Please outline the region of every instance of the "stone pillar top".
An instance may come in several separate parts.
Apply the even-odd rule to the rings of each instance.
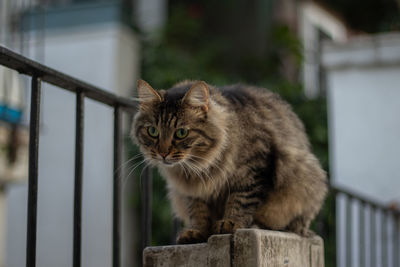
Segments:
[[[146,248],[143,253],[143,266],[148,267],[165,267],[169,266],[180,267],[192,266],[201,267],[211,266],[220,267],[239,266],[254,267],[265,267],[278,266],[287,267],[291,266],[306,267],[324,267],[324,256],[323,240],[318,236],[307,238],[291,233],[254,229],[239,229],[232,235],[214,235],[209,238],[207,243],[153,247]]]

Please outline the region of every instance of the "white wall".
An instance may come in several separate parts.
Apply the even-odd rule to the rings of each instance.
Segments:
[[[327,71],[330,139],[331,178],[332,183],[346,188],[384,204],[392,202],[400,202],[400,157],[398,156],[400,147],[400,34],[383,34],[385,35],[370,36],[354,39],[344,44],[325,43],[323,50],[323,64]],[[352,232],[355,242],[351,244],[345,244],[346,239],[345,206],[343,200],[338,199],[338,214],[337,218],[338,240],[337,244],[338,266],[344,266],[344,255],[351,245],[356,256],[359,248],[358,237],[359,219],[356,205],[353,205],[353,219]],[[390,249],[388,255],[377,254],[377,258],[388,257],[389,264],[393,259]],[[377,243],[378,253],[380,250],[380,231],[377,232]],[[359,266],[357,257],[353,257],[353,266]],[[389,235],[390,237],[393,221],[389,220]],[[380,217],[378,213],[378,230],[380,226]],[[369,238],[367,234],[366,243],[369,248]],[[367,230],[369,226],[367,221]]]
[[[161,30],[164,25],[167,18],[167,0],[133,0],[134,5],[133,20],[137,22],[137,24],[142,31],[146,33],[151,34]]]
[[[73,198],[75,130],[75,94],[45,84],[42,91],[42,105],[39,159],[39,182],[37,252],[37,266],[71,266],[72,262]],[[123,96],[131,95],[138,75],[139,53],[138,42],[131,32],[118,24],[108,23],[85,27],[56,29],[46,32],[44,56],[46,65]],[[83,199],[82,258],[82,266],[111,266],[112,239],[112,188],[113,166],[113,111],[111,107],[87,99],[85,105]],[[27,190],[26,186],[10,187],[9,196],[7,250],[7,266],[14,267],[25,266],[25,257],[20,256],[25,254],[26,232],[26,202]],[[36,49],[32,43],[31,50]]]
[[[332,128],[333,146],[331,147],[333,156],[332,165],[334,172],[334,180],[336,184],[348,186],[355,190],[374,197],[384,203],[388,203],[395,200],[400,201],[400,160],[399,156],[400,146],[400,95],[400,65],[361,70],[357,69],[342,71],[337,71],[331,74],[330,81],[332,88],[329,96],[332,109]]]
[[[397,114],[400,114],[400,35],[385,35],[368,38],[366,37],[353,40],[343,45],[326,45],[324,49],[323,60],[328,75],[330,143],[332,177],[335,184],[346,186],[355,191],[364,194],[384,203],[392,201],[400,201],[400,163],[398,155],[400,148],[400,118]]]

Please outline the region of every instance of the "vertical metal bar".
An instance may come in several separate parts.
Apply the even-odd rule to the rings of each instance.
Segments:
[[[174,218],[172,224],[172,231],[171,244],[176,244],[177,233],[179,232],[180,228],[180,221],[178,219]]]
[[[394,215],[394,232],[393,239],[394,237],[393,244],[393,266],[396,267],[400,267],[400,263],[399,259],[400,253],[399,241],[400,221],[400,216],[398,215]]]
[[[361,201],[359,203],[359,238],[360,242],[359,251],[359,266],[366,266],[365,257],[365,212],[365,203]]]
[[[370,234],[371,238],[370,243],[370,247],[371,251],[370,256],[370,266],[376,266],[376,215],[375,208],[372,206],[370,206]]]
[[[142,190],[143,194],[142,205],[142,229],[144,229],[142,245],[143,249],[151,244],[151,240],[152,232],[151,234],[152,214],[152,171],[151,167],[147,167],[144,169],[142,186],[143,186]]]
[[[343,214],[342,209],[344,206],[341,199],[345,199],[343,194],[337,191],[333,191],[335,195],[335,204],[336,204],[334,209],[335,213],[335,219],[334,223],[335,227],[335,243],[334,250],[336,255],[334,256],[335,260],[335,266],[340,264],[338,263],[340,263],[344,262],[345,254],[343,247],[345,248],[345,243],[344,246],[345,240],[342,240],[342,233],[345,231],[344,226],[345,228],[344,223],[342,226],[342,218],[344,218]]]
[[[331,230],[329,226],[330,218],[326,216],[326,226],[325,226],[328,230],[329,235],[332,240],[333,238],[333,248],[335,252],[332,256],[331,258],[332,264],[332,266],[337,266],[338,261],[338,257],[340,253],[338,249],[338,245],[340,238],[339,240],[338,235],[339,229],[337,221],[340,216],[338,212],[339,208],[338,197],[339,195],[336,190],[332,190],[334,191],[331,191],[333,196],[331,201],[330,210],[333,211],[333,225],[334,225]]]
[[[353,257],[352,243],[352,200],[351,196],[347,196],[346,201],[347,199],[346,208],[346,256],[346,267],[351,267],[352,265],[352,255]]]
[[[121,241],[121,227],[120,223],[121,203],[121,168],[118,167],[121,166],[122,134],[121,130],[122,126],[121,109],[119,106],[116,106],[114,110],[114,166],[113,189],[113,251],[112,255],[113,261],[113,267],[119,267],[121,262],[121,255],[120,251]]]
[[[385,210],[381,210],[381,261],[382,267],[388,267],[388,246],[387,241],[388,243],[387,232],[387,215]]]
[[[82,183],[83,161],[83,145],[84,123],[84,93],[80,90],[76,95],[76,118],[75,141],[75,173],[74,196],[74,215],[73,238],[73,267],[81,267],[81,227],[82,205]]]
[[[37,202],[38,180],[38,160],[39,138],[40,108],[41,86],[41,79],[35,75],[32,77],[31,88],[31,102],[29,148],[29,169],[28,200],[27,225],[27,236],[26,259],[26,266],[33,267],[36,265],[36,242],[37,220]]]

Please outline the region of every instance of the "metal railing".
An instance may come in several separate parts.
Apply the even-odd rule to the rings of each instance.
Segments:
[[[112,231],[113,239],[112,264],[116,267],[120,266],[121,251],[120,247],[121,209],[121,170],[118,166],[121,166],[122,134],[122,112],[132,112],[136,109],[137,103],[126,98],[120,97],[38,63],[20,55],[6,48],[0,46],[0,64],[14,70],[31,77],[31,106],[29,127],[30,131],[29,152],[28,189],[27,241],[26,246],[26,266],[34,267],[36,263],[36,246],[37,212],[38,172],[38,157],[39,139],[41,84],[45,82],[56,86],[62,89],[71,91],[76,94],[76,121],[75,144],[75,173],[74,196],[73,241],[73,266],[77,267],[81,265],[81,242],[82,192],[83,150],[84,120],[84,99],[89,98],[98,102],[106,104],[114,108],[114,159],[113,166],[114,170],[113,185],[113,227]],[[149,245],[149,220],[150,212],[147,211],[143,224],[146,236],[143,246]],[[151,198],[150,186],[145,186],[144,191],[145,198]],[[147,175],[150,175],[150,171],[146,171]]]
[[[330,192],[334,195],[336,203],[336,218],[342,218],[342,222],[336,221],[336,227],[335,231],[336,237],[336,254],[340,256],[337,259],[337,266],[344,266],[349,267],[358,266],[362,267],[367,266],[373,267],[377,266],[386,267],[400,267],[400,249],[399,244],[400,238],[399,234],[400,228],[400,212],[392,207],[387,206],[378,203],[374,200],[343,188],[331,186]],[[338,237],[339,231],[344,237],[342,241]]]
[[[114,108],[114,135],[113,220],[113,228],[112,263],[114,267],[119,267],[121,263],[120,231],[121,227],[121,161],[122,139],[122,112],[133,113],[137,108],[137,103],[126,98],[120,97],[38,63],[0,46],[0,64],[14,70],[31,77],[30,143],[29,148],[28,209],[26,255],[26,266],[32,267],[36,266],[36,240],[38,173],[38,161],[41,83],[45,82],[76,94],[76,121],[75,144],[75,172],[74,195],[73,244],[73,267],[81,266],[81,235],[82,201],[83,142],[84,130],[84,99],[89,98],[98,102],[106,104]],[[378,261],[376,253],[378,249],[375,245],[377,238],[375,234],[376,226],[376,212],[381,213],[382,238],[388,241],[386,219],[391,218],[394,223],[392,227],[393,236],[391,240],[392,254],[391,266],[399,267],[399,239],[400,213],[364,197],[343,189],[332,187],[331,192],[336,196],[344,196],[347,204],[346,220],[348,240],[346,242],[349,249],[346,250],[346,267],[352,266],[353,257],[358,257],[359,266],[366,266],[364,261],[368,258],[371,266]],[[142,185],[143,198],[142,203],[142,246],[145,247],[151,243],[151,215],[152,181],[151,169],[147,168],[143,172],[144,177]],[[359,203],[359,243],[358,256],[352,250],[352,240],[351,227],[354,214],[351,210],[353,202]],[[365,245],[366,222],[365,209],[369,209],[370,221],[369,225],[370,235],[370,245],[368,251]],[[381,241],[381,255],[387,254],[388,243]],[[389,262],[383,256],[378,266],[389,267]],[[174,228],[176,232],[177,227],[175,222]]]

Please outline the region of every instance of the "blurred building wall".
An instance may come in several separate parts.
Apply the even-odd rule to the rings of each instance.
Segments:
[[[33,25],[29,34],[37,37],[29,38],[27,54],[49,66],[119,95],[130,96],[138,76],[139,56],[138,40],[130,28],[121,23],[118,3],[112,3],[76,5],[47,11],[45,20],[41,20],[41,13],[33,13],[27,19],[32,20]],[[38,201],[37,266],[72,266],[72,239],[75,127],[75,95],[46,84],[42,91],[42,101],[39,158],[39,194]],[[112,247],[112,208],[113,146],[113,109],[86,99],[85,106],[85,133],[83,191],[82,266],[110,266]],[[25,266],[26,221],[27,185],[10,187],[8,196],[7,263],[9,267]],[[131,266],[134,255],[133,242],[123,235],[123,241],[129,244],[129,252],[124,253],[124,266]],[[124,226],[133,228],[132,219],[129,225],[125,221]],[[41,29],[39,21],[46,22]],[[123,229],[123,233],[129,233],[129,229]]]
[[[348,32],[343,22],[338,18],[333,15],[330,11],[311,1],[305,1],[298,5],[298,28],[303,47],[302,79],[304,84],[304,91],[307,97],[313,98],[321,95],[325,95],[324,86],[321,75],[321,42],[323,38],[343,43],[347,40]]]
[[[393,33],[354,38],[343,44],[333,43],[325,43],[322,52],[322,59],[323,65],[327,72],[327,81],[329,112],[331,175],[331,183],[343,187],[387,205],[393,202],[400,202],[400,166],[399,162],[400,140],[400,33]],[[359,215],[357,204],[353,208],[353,220],[352,231],[354,244],[345,244],[345,208],[343,200],[338,199],[337,206],[337,244],[338,266],[344,266],[344,251],[352,247],[352,251],[357,255],[359,245],[357,244]],[[388,255],[380,255],[380,231],[377,232],[377,259],[388,256],[389,266],[393,256],[389,250]],[[353,257],[353,266],[358,266],[357,257]],[[389,230],[393,228],[393,221],[388,221]],[[370,266],[379,266],[378,261]],[[369,235],[366,242],[369,248]],[[367,222],[367,229],[371,230]],[[382,226],[378,222],[378,229]]]
[[[6,259],[7,217],[7,188],[17,183],[25,183],[27,180],[28,158],[27,151],[28,133],[28,129],[21,125],[21,118],[25,102],[24,95],[24,79],[15,71],[0,66],[0,267],[6,267]],[[15,40],[20,38],[15,28],[15,15],[21,11],[22,6],[27,6],[29,0],[12,1],[0,0],[0,45],[9,47],[15,45]],[[20,49],[20,46],[14,48]]]
[[[136,22],[138,27],[146,34],[152,34],[156,33],[161,30],[165,23],[167,18],[167,0],[133,0],[134,4],[134,9],[132,15],[133,15],[132,20]]]

